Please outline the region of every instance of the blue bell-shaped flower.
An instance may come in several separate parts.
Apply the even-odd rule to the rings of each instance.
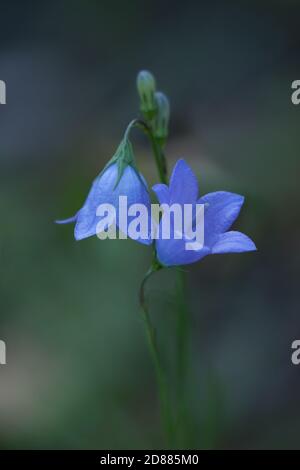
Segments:
[[[150,199],[146,182],[135,166],[133,150],[130,142],[128,138],[124,137],[119,146],[115,154],[102,171],[93,182],[92,186],[85,202],[81,209],[72,217],[68,219],[55,221],[61,224],[75,222],[75,226],[74,235],[76,240],[80,240],[98,234],[99,222],[103,219],[104,215],[99,215],[99,206],[111,205],[115,209],[115,220],[111,220],[109,224],[115,224],[123,234],[131,236],[128,228],[134,216],[120,217],[121,211],[124,215],[128,208],[134,204],[142,204],[150,215]],[[149,234],[133,238],[144,244],[152,244],[149,225]],[[119,202],[126,199],[126,207],[121,207]]]

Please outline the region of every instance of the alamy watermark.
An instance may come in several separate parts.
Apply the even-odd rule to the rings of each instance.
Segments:
[[[133,204],[128,206],[127,196],[119,196],[117,209],[114,205],[107,203],[100,204],[97,208],[96,215],[101,218],[96,227],[96,232],[99,239],[125,239],[129,237],[134,240],[148,240],[163,239],[168,240],[172,239],[179,240],[184,240],[186,250],[197,251],[204,247],[204,214],[205,204],[151,204],[150,211],[148,206],[141,204]]]
[[[2,80],[0,80],[0,104],[6,104],[6,83]]]
[[[0,340],[0,365],[5,365],[6,363],[6,343],[2,340]]]
[[[300,80],[294,80],[291,85],[291,88],[296,91],[293,91],[291,96],[291,100],[294,105],[299,105],[300,103]]]
[[[295,365],[299,365],[300,363],[300,340],[294,340],[292,343],[291,348],[293,351],[291,357],[291,362]]]

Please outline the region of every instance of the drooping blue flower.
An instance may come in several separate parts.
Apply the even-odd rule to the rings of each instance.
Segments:
[[[115,208],[116,214],[115,224],[124,234],[128,235],[128,227],[134,216],[128,216],[126,223],[119,223],[119,196],[127,196],[127,206],[129,207],[133,204],[143,204],[150,213],[150,199],[146,181],[136,168],[134,162],[134,158],[131,145],[128,139],[124,139],[121,143],[116,153],[103,170],[94,181],[84,204],[80,210],[72,217],[68,219],[55,221],[61,224],[75,222],[74,236],[77,241],[97,234],[97,225],[104,216],[97,215],[97,208],[102,204],[110,204]],[[150,233],[148,237],[141,237],[135,240],[145,244],[152,244]]]
[[[174,228],[171,223],[171,239],[163,239],[160,234],[156,242],[156,248],[157,256],[162,265],[168,266],[181,265],[193,263],[200,260],[208,254],[233,253],[252,251],[256,250],[256,247],[252,240],[243,233],[236,231],[228,231],[238,216],[241,208],[244,202],[244,197],[240,195],[224,191],[212,192],[198,199],[198,183],[196,177],[191,169],[182,158],[176,163],[171,176],[169,186],[162,184],[155,184],[152,189],[155,192],[160,204],[178,204],[182,207],[186,204],[193,204],[196,208],[196,204],[204,204],[204,246],[198,250],[186,250],[186,239],[183,238],[179,239],[174,239]],[[159,225],[161,226],[164,215],[163,215]]]

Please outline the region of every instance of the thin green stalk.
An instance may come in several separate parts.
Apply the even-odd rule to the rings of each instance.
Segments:
[[[185,272],[180,269],[179,268],[177,276],[177,326],[176,330],[177,344],[177,399],[178,406],[177,411],[177,423],[180,440],[187,440],[186,429],[187,426],[186,391],[188,356],[188,311],[185,298]],[[161,147],[153,135],[150,128],[147,127],[147,132],[150,138],[161,183],[167,183],[167,176],[165,158]]]
[[[187,308],[185,300],[185,273],[180,270],[177,273],[177,333],[178,343],[177,360],[178,366],[177,370],[178,380],[178,387],[181,396],[183,394],[183,390],[186,379],[187,367],[187,347],[188,325]]]
[[[186,393],[187,377],[188,355],[188,338],[189,332],[188,311],[186,303],[185,286],[185,272],[181,270],[177,270],[177,281],[176,285],[177,295],[177,329],[176,327],[177,337],[177,398],[178,406],[177,421],[178,433],[181,441],[185,442],[187,438],[186,430],[187,426],[187,410]]]
[[[155,157],[157,168],[158,170],[161,183],[167,184],[167,177],[166,162],[164,154],[162,149],[154,137],[151,131],[150,130],[149,135],[152,147],[152,150]]]
[[[140,288],[140,303],[146,328],[147,337],[150,351],[154,365],[158,387],[160,400],[161,414],[167,441],[169,447],[174,448],[174,441],[175,437],[174,432],[174,425],[167,379],[161,360],[158,348],[156,336],[156,332],[152,324],[147,304],[145,300],[145,286],[147,281],[152,274],[162,268],[161,265],[156,261],[156,257],[154,252],[154,262],[144,278]],[[141,120],[136,120],[130,125],[140,127],[146,134],[150,141],[155,161],[159,176],[161,182],[166,183],[167,181],[165,158],[162,149],[156,140],[148,124]]]
[[[167,183],[167,176],[166,161],[164,153],[162,148],[155,138],[151,129],[150,125],[145,122],[141,120],[135,120],[134,125],[141,128],[145,134],[146,134],[150,141],[155,161],[159,176],[161,182],[165,184]]]
[[[184,440],[186,440],[187,413],[186,408],[186,387],[187,365],[188,359],[187,355],[188,333],[188,314],[185,299],[185,280],[183,271],[178,271],[177,288],[177,391],[177,408],[176,413],[177,431],[178,437],[184,436]],[[141,286],[140,295],[140,302],[144,316],[146,326],[148,341],[155,367],[160,397],[162,413],[166,434],[170,444],[174,443],[175,431],[171,410],[170,397],[166,377],[161,363],[157,344],[155,331],[152,325],[149,313],[144,296],[144,288],[147,280],[156,269],[152,267],[146,275]],[[161,183],[167,184],[167,172],[165,156],[162,147],[153,134],[150,123],[138,119],[131,122],[129,130],[133,127],[140,127],[145,133],[150,141],[157,169]]]
[[[185,298],[185,274],[182,270],[178,270],[177,281],[177,339],[177,408],[176,412],[177,434],[180,441],[186,441],[187,414],[186,405],[186,387],[187,365],[188,359],[187,355],[188,335],[188,315]],[[151,126],[139,120],[136,125],[142,128],[150,140],[159,176],[161,183],[167,184],[167,177],[166,160],[161,146],[157,141],[152,133]],[[163,397],[164,401],[168,397]],[[172,430],[173,435],[174,430]]]
[[[160,399],[161,413],[168,446],[168,447],[174,448],[174,427],[169,393],[166,376],[162,364],[157,343],[156,332],[152,324],[147,304],[145,298],[145,285],[150,276],[160,268],[158,267],[151,267],[144,277],[140,289],[140,303],[146,328],[148,343],[153,362],[154,364]]]

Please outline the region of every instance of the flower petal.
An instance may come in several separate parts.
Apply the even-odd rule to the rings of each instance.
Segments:
[[[66,224],[74,222],[76,222],[77,218],[77,212],[75,215],[69,218],[61,220],[55,220],[55,223],[60,224]]]
[[[156,250],[159,261],[166,266],[170,266],[190,264],[200,260],[205,256],[211,252],[207,246],[197,250],[188,249],[188,244],[190,248],[191,240],[186,238],[185,233],[177,229],[176,226],[174,217],[170,217],[167,213],[164,213],[159,224],[158,238],[156,241]]]
[[[212,248],[212,254],[231,253],[238,253],[243,252],[254,251],[257,249],[253,241],[249,237],[242,233],[237,231],[229,231],[218,236],[217,241]]]
[[[100,219],[96,214],[97,207],[101,204],[107,203],[111,203],[111,197],[118,173],[117,165],[114,164],[109,166],[106,170],[95,179],[93,183],[90,191],[83,206],[78,213],[77,221],[74,232],[75,239],[80,240],[92,236],[96,234],[96,226]]]
[[[169,187],[170,193],[170,204],[177,203],[179,204],[196,203],[198,195],[198,183],[197,179],[195,175],[191,169],[183,159],[177,161],[171,176]]]
[[[115,191],[118,195],[114,204],[117,210],[117,224],[122,232],[128,234],[128,228],[130,223],[136,217],[132,216],[128,216],[127,225],[119,226],[119,202],[118,200],[119,196],[127,196],[127,205],[128,209],[131,205],[138,204],[142,204],[147,208],[148,220],[147,222],[148,234],[147,238],[142,237],[138,238],[134,238],[134,240],[146,245],[150,245],[152,243],[151,234],[151,203],[146,181],[142,175],[137,173],[135,169],[128,165]]]
[[[97,207],[102,204],[110,204],[116,208],[116,223],[123,233],[127,235],[129,224],[134,217],[128,216],[128,223],[123,223],[119,227],[119,196],[127,196],[127,209],[133,204],[143,204],[149,209],[148,212],[150,218],[150,199],[146,184],[142,176],[137,173],[130,165],[126,167],[122,176],[117,186],[115,186],[118,176],[118,169],[116,163],[107,168],[103,174],[95,180],[84,205],[79,211],[74,233],[76,240],[80,240],[97,234],[97,226],[102,217],[96,215]],[[149,233],[147,239],[139,238],[135,240],[145,244],[152,244],[150,233],[151,227],[150,221],[148,221]]]
[[[152,186],[152,190],[154,191],[159,202],[159,204],[169,204],[170,198],[170,193],[169,188],[167,185],[163,184],[154,184],[156,185]]]
[[[218,235],[228,230],[236,219],[244,202],[244,197],[237,194],[224,191],[215,192],[209,193],[199,199],[196,203],[205,205],[204,219],[205,231],[205,245],[211,247],[216,241]]]
[[[186,249],[186,239],[157,239],[156,242],[156,248],[157,256],[160,262],[165,266],[176,266],[195,263],[203,258],[210,253],[210,251],[206,246],[200,250],[196,251]]]

